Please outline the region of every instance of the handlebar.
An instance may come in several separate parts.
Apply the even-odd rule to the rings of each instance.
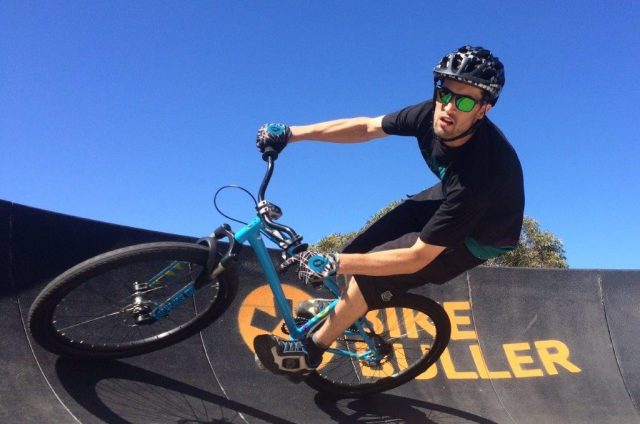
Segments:
[[[307,250],[308,245],[302,242],[302,236],[298,235],[292,228],[273,222],[282,216],[280,208],[265,199],[266,190],[273,174],[278,153],[275,149],[267,148],[263,154],[263,158],[267,163],[267,170],[260,186],[258,197],[259,201],[256,205],[256,209],[264,225],[260,231],[284,250],[283,255],[292,255]],[[215,276],[224,271],[230,261],[234,261],[237,257],[237,252],[240,245],[236,244],[235,235],[228,224],[223,224],[208,237],[200,239],[196,242],[209,247],[209,259],[206,266],[206,272],[202,275]],[[224,255],[217,254],[218,241],[228,238],[228,248]],[[205,283],[207,279],[198,278],[195,284],[198,286]]]
[[[259,203],[264,202],[265,200],[265,193],[273,173],[274,169],[274,164],[279,154],[272,148],[268,147],[263,154],[263,158],[267,163],[267,171],[260,186],[258,195],[258,199]]]
[[[275,167],[275,161],[278,156],[278,152],[271,147],[267,147],[262,156],[267,163],[267,170],[261,183],[258,195],[258,202],[257,209],[267,227],[275,231],[270,233],[273,237],[277,239],[279,246],[286,250],[293,247],[293,252],[296,253],[306,249],[307,245],[301,243],[302,237],[295,232],[292,228],[273,222],[282,214],[279,208],[265,200],[265,193],[274,171]],[[279,233],[286,235],[286,238]],[[271,213],[275,211],[275,215]]]

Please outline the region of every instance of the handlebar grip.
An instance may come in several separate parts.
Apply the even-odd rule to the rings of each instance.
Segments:
[[[277,159],[279,154],[277,150],[272,147],[268,146],[264,149],[262,156],[263,161],[268,161],[269,158],[273,158],[273,161]]]

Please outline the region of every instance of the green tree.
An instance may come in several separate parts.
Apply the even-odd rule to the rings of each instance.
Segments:
[[[519,241],[517,246],[514,250],[496,258],[490,259],[485,265],[490,266],[523,267],[542,268],[568,268],[568,265],[562,241],[550,232],[541,230],[540,225],[535,219],[525,216]]]
[[[518,246],[512,251],[496,258],[491,259],[485,263],[485,266],[498,267],[498,266],[511,267],[557,268],[568,268],[568,266],[562,241],[550,232],[541,230],[540,225],[535,219],[525,216]],[[401,202],[395,201],[379,211],[370,218],[360,230],[348,233],[332,233],[323,238],[316,244],[310,247],[314,250],[325,252],[333,252],[338,251],[350,240],[359,234]]]
[[[323,252],[333,252],[340,251],[343,246],[349,241],[354,238],[387,213],[401,203],[400,201],[395,201],[390,204],[373,215],[360,230],[347,233],[331,233],[320,240],[317,244],[310,246],[311,251],[312,250]]]

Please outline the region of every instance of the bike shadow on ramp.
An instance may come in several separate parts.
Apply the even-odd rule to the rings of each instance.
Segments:
[[[339,399],[326,394],[318,393],[314,399],[317,407],[321,410],[333,421],[340,422],[389,423],[456,423],[498,424],[496,422],[461,410],[391,393],[383,393],[360,399],[349,398]]]
[[[120,361],[112,361],[100,363],[88,362],[59,358],[54,365],[60,383],[68,394],[84,409],[85,416],[76,416],[82,423],[99,422],[119,423],[154,422],[197,423],[246,423],[263,422],[277,424],[290,424],[296,422],[251,406],[247,403],[231,400],[176,379]],[[485,424],[495,424],[495,422],[460,410],[394,394],[379,394],[362,399],[338,398],[319,393],[309,401],[319,408],[306,408],[309,422],[349,422],[422,423],[459,422]]]
[[[225,423],[266,422],[278,424],[289,424],[293,422],[253,407],[245,403],[232,400],[167,376],[119,361],[111,361],[102,363],[88,362],[59,358],[55,365],[55,370],[60,382],[67,393],[89,413],[86,417],[76,417],[82,422],[134,423],[139,422],[210,423]]]

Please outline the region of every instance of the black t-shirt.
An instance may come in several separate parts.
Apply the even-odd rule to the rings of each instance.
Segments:
[[[441,192],[442,202],[436,213],[428,221],[419,236],[424,243],[448,247],[458,246],[463,242],[475,256],[484,259],[494,257],[512,249],[517,245],[522,225],[524,205],[524,194],[522,170],[516,152],[499,129],[487,117],[479,126],[470,140],[462,146],[454,148],[447,146],[435,137],[433,130],[433,101],[427,101],[384,116],[382,124],[385,133],[394,135],[413,136],[417,138],[420,150],[428,166],[441,182],[428,192]]]

